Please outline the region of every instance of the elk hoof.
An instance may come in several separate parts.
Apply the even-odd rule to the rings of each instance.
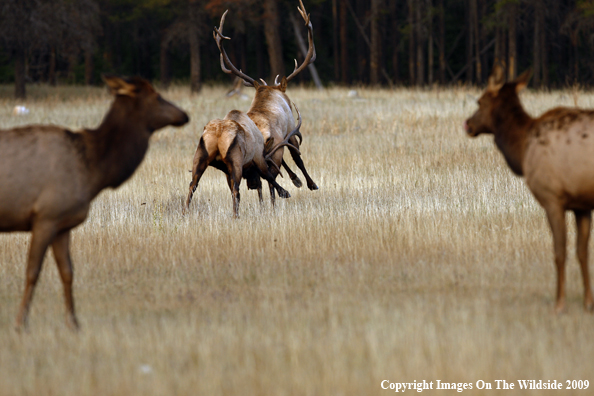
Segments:
[[[76,332],[80,330],[80,326],[76,317],[69,315],[66,320],[66,324],[68,328],[72,331]]]
[[[290,196],[289,192],[283,189],[279,190],[278,189],[278,193],[281,198],[290,198]]]
[[[293,183],[297,188],[301,188],[303,184],[299,177],[295,175],[292,179],[291,179]]]
[[[555,310],[555,314],[558,315],[564,314],[566,311],[565,301],[559,301],[556,303]]]
[[[308,183],[308,188],[311,190],[317,190],[319,189],[317,185],[312,181],[311,183]]]

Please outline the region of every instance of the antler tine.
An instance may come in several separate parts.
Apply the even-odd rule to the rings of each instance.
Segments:
[[[287,77],[287,81],[289,81],[302,71],[305,67],[312,63],[316,60],[316,54],[315,47],[313,39],[313,27],[311,23],[310,16],[306,11],[304,6],[302,0],[299,0],[300,4],[300,7],[297,7],[299,12],[304,20],[308,30],[308,42],[309,48],[304,60],[301,66],[298,66],[296,59],[295,62],[295,68],[293,72]]]
[[[244,80],[244,84],[248,86],[254,86],[255,80],[242,72],[233,65],[225,51],[222,44],[222,39],[230,40],[230,37],[223,36],[223,28],[228,9],[222,15],[219,27],[215,27],[214,30],[213,35],[220,53],[220,62],[222,71],[228,74],[233,74],[240,78]]]
[[[267,86],[267,85],[266,81],[262,78],[258,79],[263,83],[263,85]]]
[[[276,85],[274,86],[279,85],[279,82],[278,81],[279,75],[276,75],[274,83]]]
[[[278,144],[274,147],[266,154],[265,159],[266,161],[272,163],[280,171],[278,167],[274,162],[271,157],[276,151],[282,147],[286,146],[291,147],[295,149],[300,156],[301,154],[298,148],[289,142],[290,138],[294,136],[299,137],[301,143],[302,139],[302,136],[300,132],[300,128],[302,124],[302,121],[298,107],[294,104],[295,109],[297,112],[298,117],[298,121],[297,125],[294,130],[289,133],[282,142]]]

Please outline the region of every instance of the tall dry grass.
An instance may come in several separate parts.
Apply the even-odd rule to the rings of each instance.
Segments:
[[[94,202],[88,220],[73,233],[72,252],[75,269],[75,297],[83,331],[75,335],[65,328],[61,283],[50,253],[33,301],[29,333],[16,334],[13,324],[23,287],[28,234],[0,234],[0,395],[379,395],[381,380],[466,382],[527,379],[594,380],[593,316],[583,312],[581,279],[572,248],[568,265],[568,314],[553,316],[555,275],[551,239],[545,217],[521,180],[512,175],[489,137],[467,139],[460,125],[475,109],[474,92],[463,89],[433,90],[359,90],[360,98],[348,98],[346,89],[333,88],[323,92],[289,87],[289,96],[298,104],[303,116],[303,158],[320,190],[295,189],[287,178],[279,180],[293,195],[272,210],[268,197],[261,208],[255,192],[242,188],[241,219],[232,220],[232,201],[223,173],[210,168],[199,184],[189,216],[182,216],[181,209],[186,196],[192,157],[204,124],[234,108],[246,110],[250,102],[224,99],[224,88],[206,88],[202,95],[191,97],[183,86],[164,94],[189,112],[192,122],[182,129],[167,129],[154,135],[147,158],[132,179],[118,190],[103,192]],[[11,116],[14,100],[0,99],[1,128],[30,123],[54,123],[73,128],[97,126],[111,101],[105,90],[60,89],[33,91],[33,99],[25,103],[32,113],[22,117]],[[526,93],[521,96],[532,115],[557,105],[573,105],[574,95],[570,92]],[[594,107],[594,95],[580,92],[579,105]],[[473,390],[465,393],[495,393]]]

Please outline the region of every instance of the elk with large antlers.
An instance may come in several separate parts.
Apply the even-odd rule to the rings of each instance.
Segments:
[[[493,134],[495,143],[514,173],[525,178],[526,183],[536,199],[545,210],[553,236],[557,281],[556,312],[561,312],[565,309],[566,211],[573,211],[576,220],[577,234],[577,256],[580,262],[584,291],[584,305],[587,310],[594,310],[594,303],[588,269],[588,243],[591,225],[591,211],[594,207],[594,110],[560,107],[549,110],[535,119],[526,113],[517,94],[527,86],[530,76],[528,71],[512,82],[506,83],[503,68],[496,66],[488,81],[488,88],[478,101],[479,109],[465,124],[466,133],[473,137],[483,134]]]
[[[63,127],[34,125],[0,131],[0,232],[31,231],[32,235],[29,251],[24,294],[17,319],[17,328],[26,327],[29,309],[46,250],[51,245],[63,284],[68,323],[73,329],[78,327],[72,292],[73,272],[69,249],[70,243],[70,231],[85,220],[92,200],[105,188],[116,188],[129,178],[142,161],[148,148],[149,139],[153,132],[168,125],[181,126],[189,121],[187,114],[161,97],[146,80],[135,78],[126,80],[115,77],[103,77],[116,98],[98,129],[73,132]]]
[[[238,217],[238,213],[240,198],[239,188],[242,177],[249,179],[247,184],[261,191],[261,177],[267,180],[277,190],[281,198],[289,198],[290,194],[276,182],[267,165],[266,161],[280,148],[284,145],[291,144],[287,141],[294,136],[300,136],[301,117],[296,107],[299,119],[297,127],[292,131],[284,141],[274,147],[272,138],[268,140],[265,148],[263,136],[261,132],[247,114],[237,110],[231,110],[223,120],[218,119],[210,121],[205,127],[194,156],[192,171],[192,177],[186,202],[185,211],[188,210],[194,193],[201,178],[208,166],[212,166],[222,171],[226,174],[229,187],[233,196],[233,209],[234,217]]]
[[[245,85],[256,88],[256,93],[250,108],[247,114],[261,131],[265,141],[271,137],[276,145],[282,142],[294,128],[294,120],[291,108],[291,102],[286,94],[287,83],[290,81],[306,67],[315,61],[316,55],[313,39],[313,28],[309,17],[301,0],[299,11],[304,20],[308,30],[308,39],[309,47],[303,63],[299,66],[296,60],[294,70],[288,77],[284,77],[278,83],[278,75],[273,86],[268,86],[263,79],[260,83],[235,67],[230,60],[222,44],[223,39],[231,40],[223,34],[223,26],[228,10],[222,15],[219,27],[214,29],[214,37],[220,52],[220,62],[222,70],[226,73],[235,75],[243,80]],[[306,178],[309,190],[317,190],[318,186],[310,177],[304,165],[298,148],[301,142],[297,140],[297,136],[290,136],[288,148],[293,159]],[[272,171],[275,176],[280,173],[280,165],[286,169],[293,182],[297,187],[301,187],[302,183],[294,172],[292,172],[283,159],[283,149],[273,152],[269,159],[273,167]],[[274,205],[274,186],[269,183],[271,198]],[[261,198],[261,190],[259,189],[259,195]]]

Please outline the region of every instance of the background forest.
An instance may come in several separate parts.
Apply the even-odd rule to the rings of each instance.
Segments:
[[[4,0],[0,6],[0,83],[15,83],[15,97],[25,97],[27,83],[97,84],[101,73],[139,75],[167,86],[172,81],[189,82],[193,92],[199,92],[203,82],[230,81],[220,70],[217,49],[211,33],[225,9],[230,9],[225,31],[232,39],[227,45],[234,63],[256,78],[285,74],[292,69],[294,58],[300,59],[294,21],[303,38],[306,32],[296,10],[298,0]],[[536,87],[560,87],[577,84],[591,86],[594,82],[594,0],[305,0],[306,9],[311,13],[318,56],[315,64],[323,84],[390,86],[396,85],[459,84],[480,84],[484,82],[495,60],[505,61],[511,77],[530,66],[534,73],[532,84]],[[299,77],[304,82],[312,79],[307,72]]]

